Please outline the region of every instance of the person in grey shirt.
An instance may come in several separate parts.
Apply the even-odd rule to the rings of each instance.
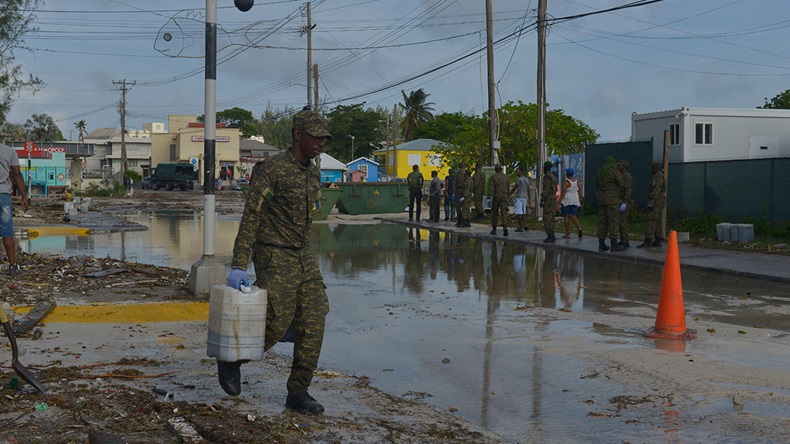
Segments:
[[[28,208],[28,197],[25,191],[25,183],[19,167],[19,159],[16,151],[12,148],[4,144],[0,144],[0,237],[2,237],[3,243],[9,262],[9,274],[16,275],[21,273],[21,268],[16,262],[13,223],[13,207],[12,194],[13,188],[12,183],[15,185],[21,196],[21,206],[24,213]]]
[[[526,221],[526,213],[528,206],[531,206],[531,200],[529,194],[529,182],[523,171],[523,167],[518,167],[516,170],[516,181],[510,193],[512,195],[514,191],[516,195],[514,202],[514,213],[515,213],[518,225],[516,232],[523,232],[527,230]]]

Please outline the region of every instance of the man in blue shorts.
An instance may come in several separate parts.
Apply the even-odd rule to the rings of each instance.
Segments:
[[[531,205],[531,200],[529,194],[529,182],[523,171],[523,167],[518,167],[516,170],[516,180],[510,194],[517,193],[514,202],[514,212],[516,216],[518,227],[515,231],[518,232],[523,232],[527,230],[526,221],[527,208]]]
[[[25,183],[19,167],[19,159],[16,151],[12,148],[4,144],[0,144],[0,236],[3,240],[3,245],[6,251],[9,263],[9,274],[16,275],[21,273],[20,266],[16,263],[14,238],[13,221],[12,183],[15,184],[22,198],[21,204],[23,212],[27,211],[28,205],[28,198],[25,191]]]

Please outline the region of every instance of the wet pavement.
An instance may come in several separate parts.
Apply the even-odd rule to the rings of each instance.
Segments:
[[[509,238],[488,235],[489,227],[458,229],[449,224],[410,223],[401,220],[379,224],[315,223],[314,245],[328,289],[331,307],[320,366],[327,370],[370,378],[372,385],[394,395],[423,400],[502,436],[509,442],[753,442],[757,432],[707,423],[712,418],[736,416],[729,398],[735,390],[752,394],[744,412],[759,418],[787,417],[790,386],[706,374],[705,364],[758,375],[790,368],[788,344],[790,300],[785,280],[790,269],[784,257],[755,258],[749,254],[712,251],[681,245],[680,250],[688,327],[700,330],[700,338],[689,342],[647,340],[641,333],[652,325],[659,296],[665,249],[636,250],[613,254],[597,252],[597,239],[562,239],[546,247],[543,233],[510,233]],[[199,215],[163,215],[142,213],[123,216],[149,227],[149,232],[103,233],[101,237],[29,240],[28,248],[40,253],[105,255],[122,253],[139,261],[154,260],[186,268],[200,256],[200,239],[193,239],[202,229]],[[198,361],[205,351],[205,323],[162,324],[181,345],[180,352]],[[257,379],[262,363],[245,365],[250,398],[280,403],[282,387]],[[636,380],[622,369],[637,366],[636,361],[662,360],[658,377]],[[216,392],[211,366],[203,363],[188,376]],[[699,375],[700,380],[677,391],[670,375],[676,372]],[[239,218],[219,218],[218,232],[235,236]],[[229,261],[232,238],[218,240],[218,256]],[[136,326],[143,344],[147,337],[168,337],[145,331],[159,326]],[[281,343],[274,351],[289,354],[289,346]],[[747,277],[759,270],[771,279]],[[651,375],[657,370],[645,368],[640,371]]]

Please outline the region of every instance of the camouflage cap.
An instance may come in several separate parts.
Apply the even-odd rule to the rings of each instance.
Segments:
[[[549,161],[545,161],[544,164],[544,168],[550,168],[554,166],[553,162]]]
[[[629,162],[626,160],[620,160],[618,163],[618,165],[620,165],[626,168],[630,167],[629,166]]]
[[[315,111],[307,110],[303,110],[293,115],[293,123],[292,128],[301,130],[316,138],[324,138],[333,139],[332,135],[328,131],[328,124],[325,118]]]
[[[661,169],[662,168],[662,164],[659,162],[652,162],[650,165],[651,170],[653,168]]]
[[[502,170],[503,169],[501,164],[496,164],[495,167],[495,171],[497,172],[501,172]]]

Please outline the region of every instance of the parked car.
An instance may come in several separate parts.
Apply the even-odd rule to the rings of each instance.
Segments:
[[[233,190],[242,190],[242,188],[248,188],[250,184],[248,180],[244,178],[239,178],[237,179],[236,179],[231,182],[231,186]]]

